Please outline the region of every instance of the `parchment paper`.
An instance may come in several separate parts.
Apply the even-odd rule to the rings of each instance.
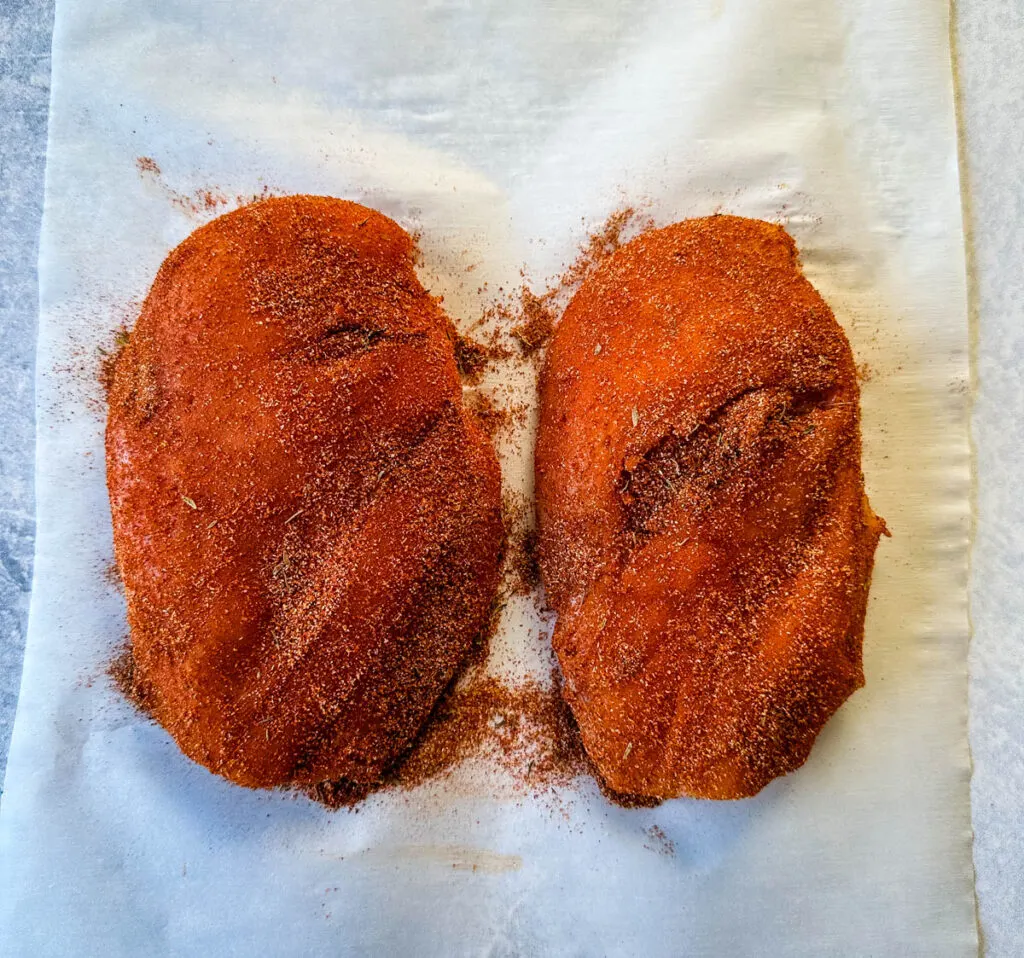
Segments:
[[[963,257],[945,1],[933,0],[768,0],[525,2],[186,3],[182,0],[60,1],[55,28],[53,94],[40,272],[36,571],[23,682],[0,813],[0,953],[7,955],[969,955],[975,952],[966,742],[967,342]],[[865,469],[871,501],[894,533],[880,547],[865,635],[866,684],[827,726],[805,767],[743,803],[672,801],[652,810],[611,807],[587,780],[553,798],[516,797],[497,771],[471,764],[449,779],[336,813],[288,795],[239,790],[183,759],[169,738],[119,700],[103,670],[125,634],[123,599],[105,571],[113,559],[102,455],[103,412],[90,378],[113,326],[132,315],[166,253],[199,223],[264,188],[356,198],[422,232],[423,278],[461,325],[473,322],[496,289],[557,274],[588,231],[618,206],[635,202],[662,224],[717,209],[784,221],[801,246],[805,271],[833,306],[863,366]],[[544,633],[525,599],[508,610],[493,656],[521,678],[543,662]],[[526,490],[530,435],[504,462],[508,487]],[[144,155],[162,171],[138,169]]]

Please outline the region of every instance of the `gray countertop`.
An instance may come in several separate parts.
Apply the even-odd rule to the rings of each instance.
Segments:
[[[1020,590],[1024,554],[1017,544],[1024,532],[1024,498],[1010,479],[1024,470],[1024,391],[1020,383],[1024,354],[1024,194],[1020,185],[1024,138],[1024,104],[1020,65],[1024,60],[1024,0],[962,0],[953,11],[970,281],[975,399],[972,424],[977,471],[975,543],[972,557],[971,738],[974,767],[972,793],[979,914],[986,955],[1000,958],[1024,953],[1024,740],[1024,595]],[[0,776],[4,767],[17,698],[31,580],[34,520],[32,477],[34,433],[33,371],[37,307],[36,262],[44,176],[53,0],[0,0],[0,431]]]
[[[43,191],[50,75],[50,38],[53,20],[53,0],[0,0],[0,344],[0,586],[0,771],[5,765],[18,693],[33,560],[34,508],[33,480],[34,418],[33,381],[37,312],[36,262]]]

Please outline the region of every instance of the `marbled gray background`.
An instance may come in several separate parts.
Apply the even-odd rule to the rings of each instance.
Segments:
[[[34,512],[33,471],[34,423],[33,381],[37,303],[36,263],[41,210],[49,96],[50,40],[53,18],[53,0],[0,0],[0,771],[5,765],[20,680],[33,554]]]
[[[993,958],[1024,956],[1024,588],[1024,491],[1020,490],[1024,456],[1024,174],[1024,0],[961,0],[953,9],[971,295],[975,400],[972,424],[977,467],[975,544],[972,558],[971,737],[974,768],[972,795],[979,908],[985,953]],[[17,698],[31,578],[34,519],[32,476],[34,431],[33,370],[37,311],[36,262],[45,155],[53,0],[0,0],[0,471],[0,775],[4,767]]]
[[[1024,956],[1024,482],[1024,140],[1024,0],[954,0],[955,26],[953,33],[959,102],[965,223],[968,235],[968,265],[975,392],[971,426],[976,468],[974,544],[972,554],[970,681],[970,729],[973,765],[972,812],[980,925],[985,953],[993,958]]]

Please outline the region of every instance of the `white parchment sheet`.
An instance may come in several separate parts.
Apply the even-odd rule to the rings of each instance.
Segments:
[[[40,273],[36,570],[23,684],[0,812],[0,954],[11,955],[965,956],[975,953],[966,742],[967,326],[946,0],[520,0],[405,0],[194,2],[167,0],[59,0],[53,51],[53,95]],[[206,217],[202,189],[232,198],[263,190],[318,192],[364,201],[422,233],[424,281],[466,327],[488,306],[490,291],[557,274],[586,234],[623,203],[639,204],[660,223],[721,210],[784,221],[801,246],[806,273],[834,307],[864,368],[865,473],[872,502],[894,533],[879,549],[866,632],[866,683],[827,726],[805,768],[741,803],[674,801],[652,810],[611,807],[587,780],[558,798],[513,797],[497,771],[472,766],[412,792],[374,796],[357,811],[331,813],[299,797],[234,788],[184,759],[167,736],[118,699],[103,670],[125,633],[123,598],[104,573],[113,557],[102,453],[103,414],[87,372],[114,325],[141,299],[166,253]],[[509,609],[494,654],[526,672],[545,641],[526,601]],[[509,488],[526,488],[530,436],[503,461]],[[675,848],[650,841],[655,824]],[[149,156],[162,173],[137,168]]]

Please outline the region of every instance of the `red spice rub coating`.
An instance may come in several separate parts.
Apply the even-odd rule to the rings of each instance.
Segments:
[[[827,305],[799,272],[795,244],[778,225],[718,215],[648,232],[619,250],[583,284],[557,328],[543,368],[536,468],[541,566],[550,602],[559,615],[553,640],[586,749],[613,791],[641,796],[735,798],[753,795],[773,778],[801,766],[823,724],[862,682],[863,623],[874,551],[884,526],[866,502],[861,469],[857,378],[849,344]]]
[[[462,404],[450,322],[414,275],[412,240],[395,222],[356,203],[298,195],[259,203],[225,215],[193,233],[165,261],[113,371],[107,437],[107,464],[117,560],[124,579],[136,673],[155,715],[192,759],[242,785],[308,784],[333,779],[373,782],[409,745],[487,621],[498,583],[502,531],[499,469],[493,448]]]

